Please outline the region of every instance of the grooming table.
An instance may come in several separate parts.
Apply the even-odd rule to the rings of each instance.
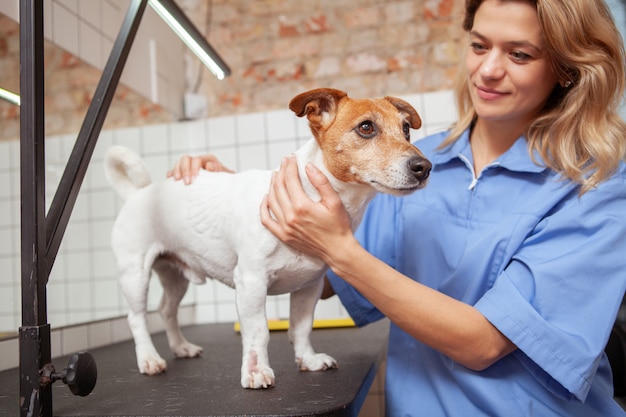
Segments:
[[[286,331],[271,331],[269,350],[270,363],[276,375],[276,386],[270,389],[260,390],[243,389],[240,385],[241,349],[240,335],[234,331],[232,324],[213,324],[188,326],[182,330],[188,340],[203,347],[205,352],[201,358],[177,359],[171,356],[164,333],[155,334],[153,338],[156,347],[169,364],[165,374],[149,377],[138,373],[133,342],[129,341],[91,350],[98,366],[98,379],[94,390],[88,397],[73,396],[68,387],[59,381],[53,384],[53,411],[55,417],[86,416],[322,416],[357,416],[386,351],[388,322],[382,321],[360,328],[315,329],[312,334],[312,342],[316,351],[328,353],[338,361],[339,369],[317,372],[302,372],[298,370]],[[19,369],[12,369],[0,373],[0,416],[19,416]],[[66,366],[68,357],[52,360],[58,372]]]

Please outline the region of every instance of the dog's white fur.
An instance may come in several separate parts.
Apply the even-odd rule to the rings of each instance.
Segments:
[[[130,307],[129,324],[134,338],[139,371],[146,374],[156,374],[166,370],[166,364],[154,347],[146,325],[146,305],[148,285],[152,270],[159,275],[164,291],[160,307],[171,349],[176,357],[194,357],[202,353],[202,348],[187,341],[180,331],[177,319],[178,306],[190,283],[201,284],[208,278],[216,279],[235,289],[243,346],[241,385],[247,389],[274,386],[275,377],[268,360],[267,348],[269,337],[265,309],[267,295],[291,293],[289,337],[294,346],[296,360],[302,370],[321,370],[337,367],[337,362],[327,354],[315,352],[309,341],[315,307],[323,286],[324,263],[284,245],[260,224],[259,205],[267,192],[272,171],[253,170],[234,174],[202,171],[190,186],[170,179],[151,184],[147,171],[139,156],[124,147],[114,146],[106,153],[105,164],[107,176],[115,188],[126,200],[112,230],[112,245],[121,273],[120,281]],[[320,199],[304,171],[305,163],[311,162],[324,172],[341,197],[355,228],[360,221],[366,205],[377,191],[405,194],[425,185],[430,165],[407,139],[408,125],[418,128],[421,122],[415,111],[409,104],[398,99],[352,100],[339,90],[319,89],[298,95],[289,106],[300,116],[307,115],[315,137],[296,152],[301,182],[311,198]],[[363,123],[371,123],[377,130],[371,138],[369,126]]]

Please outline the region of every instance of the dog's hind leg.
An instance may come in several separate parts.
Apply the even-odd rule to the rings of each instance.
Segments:
[[[241,327],[241,333],[243,348],[243,353],[241,373],[241,387],[255,389],[273,387],[275,380],[274,372],[269,364],[268,352],[269,332],[265,308],[266,306],[267,284],[257,276],[248,272],[249,276],[244,276],[239,267],[235,268],[236,295],[237,309]]]
[[[327,354],[315,352],[310,341],[310,336],[312,329],[315,306],[321,294],[323,286],[323,278],[312,285],[296,291],[290,294],[290,311],[289,340],[293,344],[296,360],[301,370],[316,371],[329,369],[338,367],[336,360]]]
[[[179,268],[164,260],[157,259],[152,267],[159,277],[163,288],[163,295],[159,307],[159,311],[163,320],[170,348],[172,352],[176,357],[183,358],[187,358],[200,356],[203,350],[201,347],[187,341],[181,332],[178,320],[178,310],[180,303],[188,288],[189,282],[182,274]]]
[[[147,299],[150,274],[150,270],[146,269],[142,266],[133,265],[125,269],[120,278],[120,283],[130,308],[128,319],[129,326],[134,340],[138,367],[140,372],[144,374],[153,375],[166,371],[166,363],[158,353],[152,341],[148,328],[146,316],[147,312]]]

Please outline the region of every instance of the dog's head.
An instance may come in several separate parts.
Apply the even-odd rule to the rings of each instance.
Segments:
[[[410,143],[410,128],[418,129],[421,125],[421,120],[415,109],[407,102],[398,98],[388,97],[377,99],[350,99],[345,92],[335,89],[321,88],[302,93],[291,100],[289,107],[300,117],[307,116],[311,130],[324,154],[324,163],[331,174],[341,181],[366,184],[381,192],[398,195],[405,195],[425,186],[432,166],[417,148]]]

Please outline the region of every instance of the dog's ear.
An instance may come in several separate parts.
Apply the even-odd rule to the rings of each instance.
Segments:
[[[393,105],[400,111],[406,113],[409,117],[409,121],[411,128],[415,129],[419,129],[422,124],[421,119],[417,112],[412,105],[405,101],[401,99],[388,96],[384,98]]]
[[[320,88],[301,93],[292,99],[289,104],[289,108],[299,117],[307,116],[312,128],[320,127],[330,121],[333,120],[337,110],[337,104],[342,98],[347,97],[347,93],[340,90],[325,88]]]

